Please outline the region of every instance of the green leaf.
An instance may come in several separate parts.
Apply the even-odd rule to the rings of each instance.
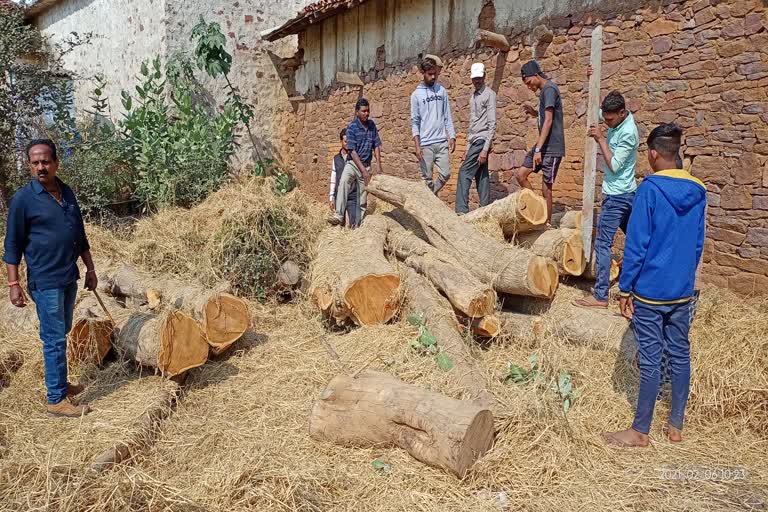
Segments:
[[[571,406],[571,401],[569,398],[565,398],[563,401],[563,409],[564,413],[568,413]]]
[[[141,63],[141,74],[145,76],[148,76],[149,74],[149,70],[146,61]]]
[[[509,363],[507,375],[505,378],[505,381],[511,381],[515,383],[523,383],[529,380],[530,377],[527,371],[523,368],[513,363]]]
[[[409,324],[415,327],[419,327],[423,325],[423,317],[420,315],[415,313],[413,314],[408,315],[407,319],[406,319]]]
[[[433,334],[426,328],[422,328],[422,331],[418,338],[418,339],[422,346],[427,347],[433,346],[437,344],[437,340]]]
[[[374,470],[379,471],[385,473],[390,473],[392,469],[391,464],[382,461],[378,459],[372,460],[372,466]]]
[[[558,386],[560,395],[564,397],[568,396],[570,393],[572,388],[571,377],[565,370],[560,370],[558,380]]]
[[[436,359],[437,364],[440,369],[444,371],[450,371],[454,367],[454,363],[450,357],[447,353],[441,351],[437,354]]]
[[[538,357],[536,353],[534,353],[529,356],[528,361],[532,372],[538,372]]]

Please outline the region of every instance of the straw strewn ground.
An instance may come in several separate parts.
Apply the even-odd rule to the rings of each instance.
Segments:
[[[653,428],[651,449],[623,451],[604,446],[599,432],[629,426],[637,383],[637,369],[615,350],[570,345],[560,338],[522,339],[509,333],[475,352],[496,400],[496,444],[463,481],[411,459],[404,451],[390,448],[346,448],[311,440],[307,434],[310,404],[338,371],[353,372],[370,362],[369,368],[389,372],[406,381],[459,397],[452,377],[438,369],[433,359],[415,354],[408,346],[415,331],[403,321],[391,325],[330,332],[312,305],[305,301],[290,305],[252,304],[253,328],[227,355],[191,371],[184,394],[173,414],[161,424],[154,446],[129,463],[101,476],[89,476],[86,470],[93,455],[131,432],[134,421],[165,383],[155,377],[139,379],[130,363],[114,362],[100,371],[91,367],[75,369],[89,385],[88,396],[97,412],[80,421],[45,418],[43,411],[42,359],[35,334],[1,332],[0,343],[20,347],[27,361],[0,395],[0,510],[150,511],[337,511],[660,510],[764,510],[768,505],[768,300],[744,300],[722,291],[705,292],[692,333],[693,380],[683,444],[673,445],[665,441],[660,429],[668,405],[660,402]],[[540,386],[505,384],[499,379],[510,361],[525,366],[529,354],[536,352],[548,381],[560,368],[569,371],[581,395],[566,419],[554,395]],[[126,257],[145,238],[120,243],[104,232],[93,238],[101,256]],[[155,245],[142,262],[167,270],[177,264],[172,249]],[[191,233],[194,211],[163,233]],[[562,314],[562,305],[579,292],[563,286],[551,314]],[[390,473],[376,472],[370,464],[376,458],[393,465]],[[341,362],[334,361],[328,346],[338,354]]]

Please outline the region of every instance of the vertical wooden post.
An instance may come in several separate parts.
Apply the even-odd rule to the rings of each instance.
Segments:
[[[585,153],[583,173],[582,237],[584,256],[588,263],[592,255],[592,243],[595,195],[597,148],[597,144],[595,140],[587,136],[585,146]],[[593,29],[591,40],[591,57],[590,62],[592,70],[589,86],[589,94],[587,114],[587,130],[591,126],[599,124],[599,107],[600,101],[603,30],[602,26],[598,26]]]

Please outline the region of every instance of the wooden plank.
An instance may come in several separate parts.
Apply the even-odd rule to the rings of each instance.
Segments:
[[[348,73],[339,71],[336,75],[336,81],[342,83],[360,87],[364,87],[364,82],[360,79],[359,75],[352,73]]]
[[[592,137],[586,137],[583,177],[582,233],[583,249],[586,261],[589,262],[592,255],[593,224],[594,214],[597,153],[597,143]],[[599,117],[603,32],[603,26],[596,26],[592,33],[591,46],[591,57],[590,62],[592,69],[592,73],[589,84],[589,94],[587,114],[587,130],[591,126],[599,124]]]

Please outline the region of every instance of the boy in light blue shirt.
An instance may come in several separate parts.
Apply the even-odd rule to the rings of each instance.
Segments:
[[[616,90],[606,96],[602,103],[601,118],[608,127],[607,136],[603,136],[602,130],[596,126],[590,127],[589,134],[598,143],[605,162],[602,189],[604,197],[598,222],[598,230],[595,245],[596,264],[597,270],[593,296],[577,300],[574,304],[581,307],[596,308],[607,308],[610,283],[610,268],[612,247],[617,230],[626,231],[637,187],[635,172],[639,143],[638,131],[632,114],[627,110],[623,96]]]

